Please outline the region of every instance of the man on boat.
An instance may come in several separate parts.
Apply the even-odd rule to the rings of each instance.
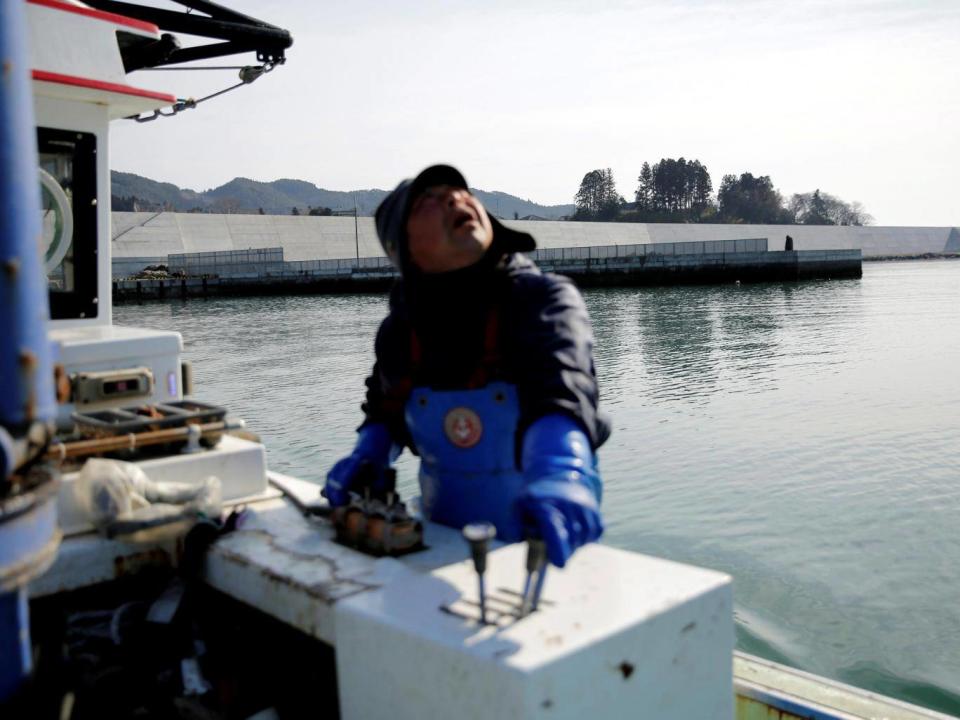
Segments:
[[[522,253],[535,248],[533,237],[505,226],[487,213],[456,168],[438,164],[399,184],[376,210],[376,227],[382,246],[402,275],[390,297],[390,311],[375,337],[376,363],[366,385],[365,419],[354,451],[330,470],[323,493],[333,506],[346,504],[363,468],[386,469],[405,446],[421,457],[420,482],[424,511],[431,520],[453,527],[484,521],[494,523],[498,538],[511,543],[532,535],[543,538],[550,563],[562,567],[579,546],[598,539],[604,530],[600,513],[601,485],[594,451],[609,437],[609,423],[597,410],[598,392],[592,354],[593,336],[583,298],[569,278],[543,273]]]

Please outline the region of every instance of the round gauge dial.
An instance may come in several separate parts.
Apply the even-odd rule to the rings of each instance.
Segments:
[[[70,201],[64,189],[48,171],[40,168],[42,232],[42,244],[41,248],[46,273],[51,273],[61,264],[69,249],[73,239],[73,214]]]

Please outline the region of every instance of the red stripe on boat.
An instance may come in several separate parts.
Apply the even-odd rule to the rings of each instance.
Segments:
[[[159,34],[159,29],[157,25],[125,16],[91,8],[78,6],[57,0],[26,0],[30,3],[45,7],[86,16],[120,25],[123,25],[155,34]]]
[[[167,94],[133,87],[126,85],[38,70],[32,70],[33,79],[39,81],[87,88],[153,99],[160,101],[164,104],[173,104],[177,101],[174,96]]]

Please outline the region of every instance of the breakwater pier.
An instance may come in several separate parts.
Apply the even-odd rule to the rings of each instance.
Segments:
[[[535,250],[528,254],[543,270],[571,276],[580,286],[630,286],[807,280],[812,279],[857,278],[862,276],[862,252],[858,249],[769,251],[765,237],[708,241],[550,248]],[[386,291],[396,277],[396,270],[386,257],[365,257],[287,261],[282,247],[256,249],[172,254],[154,260],[166,270],[141,273],[126,260],[114,259],[113,295],[117,301],[129,300],[299,293],[354,293]]]

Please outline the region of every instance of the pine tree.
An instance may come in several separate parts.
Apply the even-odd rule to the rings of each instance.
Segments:
[[[653,183],[653,173],[648,162],[644,162],[638,180],[638,187],[635,196],[638,211],[645,211],[652,208]]]
[[[576,208],[574,219],[581,220],[612,220],[618,216],[620,207],[625,200],[617,193],[611,168],[593,170],[585,174],[575,198]]]

